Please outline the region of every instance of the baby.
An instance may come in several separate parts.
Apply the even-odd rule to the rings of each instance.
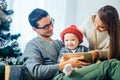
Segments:
[[[89,49],[86,47],[80,44],[83,42],[83,34],[79,31],[75,25],[70,25],[70,26],[62,31],[60,35],[61,39],[65,46],[65,47],[62,48],[60,52],[59,58],[59,62],[61,62],[65,60],[65,59],[62,58],[63,54],[64,52],[64,54],[67,53],[72,53],[70,54],[75,53],[77,54],[77,52],[88,52]],[[73,69],[72,65],[70,64],[66,64],[63,70],[63,71],[65,74],[66,75],[70,75],[72,73]]]

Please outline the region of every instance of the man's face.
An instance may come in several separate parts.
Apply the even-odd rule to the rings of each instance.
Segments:
[[[95,29],[99,31],[100,32],[102,32],[107,31],[107,27],[101,20],[98,15],[96,15],[94,23],[95,25]]]
[[[38,35],[45,37],[49,37],[53,35],[53,23],[54,25],[53,20],[53,19],[49,17],[51,16],[47,16],[41,19],[37,22],[39,26],[38,27],[37,29],[36,27],[36,33],[37,31]]]

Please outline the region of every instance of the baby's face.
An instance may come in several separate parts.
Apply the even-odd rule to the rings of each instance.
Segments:
[[[79,39],[76,37],[78,36],[76,36],[72,33],[68,33],[64,35],[64,41],[65,47],[70,48],[68,49],[73,50],[77,48],[79,44]]]

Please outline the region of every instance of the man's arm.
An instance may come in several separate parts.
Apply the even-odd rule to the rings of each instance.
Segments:
[[[47,79],[52,77],[56,75],[57,73],[58,75],[59,69],[58,71],[58,66],[57,62],[52,63],[54,62],[51,61],[47,61],[47,62],[48,63],[44,62],[42,55],[39,55],[42,53],[40,49],[36,47],[38,46],[32,43],[30,43],[26,45],[26,48],[23,55],[24,58],[27,58],[24,64],[27,68],[31,74],[35,79]]]

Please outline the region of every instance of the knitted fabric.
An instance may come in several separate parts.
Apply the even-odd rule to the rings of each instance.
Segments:
[[[72,33],[76,36],[78,37],[80,43],[81,42],[83,41],[83,35],[81,31],[80,33],[80,29],[79,31],[75,25],[70,25],[70,26],[62,31],[60,35],[61,38],[63,43],[64,43],[64,35],[68,33]]]

